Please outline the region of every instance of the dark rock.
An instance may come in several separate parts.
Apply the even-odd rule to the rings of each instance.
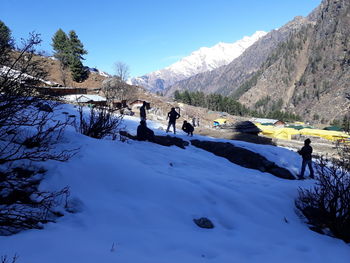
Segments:
[[[234,163],[247,168],[258,170],[262,172],[267,172],[284,179],[289,179],[293,180],[295,178],[290,171],[284,168],[278,166],[264,157],[259,154],[240,147],[236,147],[230,143],[207,141],[191,140],[191,144],[196,147],[200,148],[215,154],[215,155],[223,157]]]
[[[325,234],[323,230],[319,227],[315,226],[310,226],[309,229],[320,234],[324,235]]]
[[[214,224],[207,218],[203,217],[198,219],[193,219],[194,223],[198,226],[202,228],[210,229],[214,228]]]
[[[183,149],[184,149],[186,148],[184,147],[189,145],[189,142],[185,141],[180,138],[174,137],[168,135],[166,136],[154,136],[154,141],[151,142],[164,146],[172,146],[174,145]],[[123,131],[119,131],[120,135],[133,140],[137,140],[137,137],[128,133],[129,132]]]
[[[168,135],[166,136],[155,136],[154,142],[161,145],[166,146],[170,146],[174,145],[179,147],[183,149],[184,149],[186,148],[184,147],[189,145],[189,142],[185,141],[180,138],[174,137]]]
[[[250,121],[242,121],[244,122],[239,122],[233,126],[231,127],[234,131],[244,133],[252,134],[256,135],[260,133],[261,131],[255,124]]]
[[[295,179],[295,178],[291,173],[290,171],[284,168],[278,167],[276,164],[273,168],[272,166],[269,170],[266,171],[281,178],[288,179]],[[294,178],[291,178],[292,177]]]
[[[42,103],[40,102],[35,106],[41,111],[49,112],[49,113],[53,112],[53,110],[51,106],[45,103]]]
[[[35,173],[35,171],[27,169],[26,169],[19,167],[15,167],[17,168],[13,168],[13,170],[12,170],[15,175],[19,178],[28,178],[34,175]]]

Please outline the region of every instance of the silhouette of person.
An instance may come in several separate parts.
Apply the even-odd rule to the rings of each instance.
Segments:
[[[153,142],[154,140],[154,133],[151,129],[147,127],[146,122],[145,120],[141,120],[140,123],[140,124],[137,129],[137,139],[141,141],[149,141]]]
[[[189,135],[193,136],[194,127],[189,123],[186,121],[183,122],[182,130],[187,133],[188,137]]]
[[[180,114],[177,112],[176,111],[174,107],[172,107],[170,112],[167,115],[167,119],[169,119],[168,126],[166,132],[169,132],[170,126],[174,126],[173,127],[174,134],[176,134],[176,121],[179,117],[180,119]]]
[[[194,116],[192,119],[192,126],[195,127],[196,127],[196,119]]]
[[[146,101],[143,101],[143,104],[140,108],[140,119],[146,121],[146,108],[147,104]]]
[[[298,151],[298,152],[302,157],[303,160],[302,161],[301,173],[300,174],[299,179],[304,179],[304,174],[306,165],[308,166],[310,173],[310,177],[313,178],[314,178],[314,174],[312,166],[312,154],[313,150],[311,146],[310,147],[311,141],[310,139],[306,139],[304,142],[304,145],[301,150]]]

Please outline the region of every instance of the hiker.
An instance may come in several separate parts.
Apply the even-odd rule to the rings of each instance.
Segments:
[[[174,126],[173,127],[174,134],[176,134],[176,121],[180,116],[181,115],[177,112],[176,111],[174,107],[172,107],[170,112],[167,115],[167,119],[169,119],[168,127],[167,128],[166,132],[170,132],[169,131],[170,126]]]
[[[151,129],[147,127],[146,122],[145,120],[141,120],[140,123],[140,124],[137,129],[137,139],[141,141],[149,141],[153,142],[154,140],[154,133]]]
[[[189,135],[193,136],[194,127],[189,123],[185,120],[183,123],[182,130],[187,133],[188,137]]]
[[[196,127],[196,119],[194,116],[192,119],[192,126],[195,127]]]
[[[142,120],[146,121],[146,107],[147,105],[146,101],[143,101],[143,104],[140,108],[140,118],[142,122]]]
[[[298,152],[302,157],[302,165],[301,172],[299,178],[300,179],[304,179],[304,174],[306,165],[308,165],[310,173],[310,177],[313,178],[314,178],[314,174],[312,166],[312,152],[313,150],[311,146],[310,147],[311,141],[309,138],[304,141],[304,145],[301,150],[298,151]]]

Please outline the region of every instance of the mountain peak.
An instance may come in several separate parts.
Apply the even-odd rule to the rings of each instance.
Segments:
[[[163,69],[158,70],[140,77],[131,79],[133,84],[142,86],[154,92],[163,90],[174,83],[181,80],[206,71],[210,71],[219,67],[226,65],[239,56],[250,46],[260,38],[266,35],[268,32],[258,31],[251,36],[245,36],[241,39],[233,43],[220,42],[212,47],[202,47],[185,57],[171,65]]]

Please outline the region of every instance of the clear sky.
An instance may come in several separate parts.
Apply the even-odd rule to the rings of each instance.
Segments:
[[[143,0],[41,0],[0,0],[0,19],[10,28],[15,39],[25,38],[29,32],[34,31],[41,34],[43,42],[40,48],[52,54],[51,39],[54,33],[60,28],[67,32],[74,29],[88,51],[84,64],[91,67],[95,67],[113,74],[113,66],[116,61],[122,61],[129,65],[131,76],[139,76],[167,66],[203,46],[209,47],[221,42],[234,42],[246,35],[251,35],[258,30],[270,31],[283,25],[298,15],[305,16],[320,4],[321,0]]]

